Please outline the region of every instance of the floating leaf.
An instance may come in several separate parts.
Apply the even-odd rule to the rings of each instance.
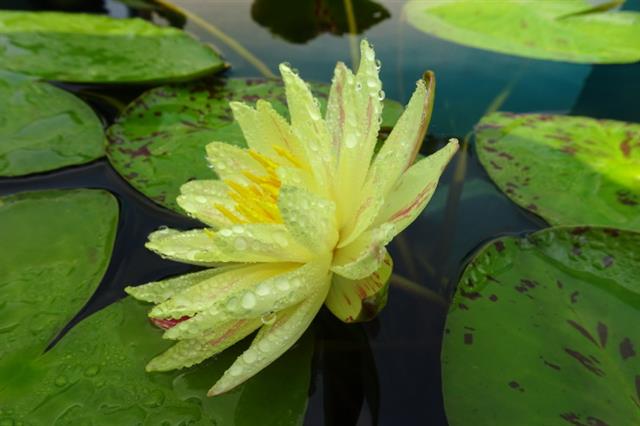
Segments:
[[[405,13],[409,22],[418,29],[434,36],[464,45],[523,57],[582,63],[632,63],[640,60],[640,13],[611,11],[602,13],[586,0],[545,1],[541,2],[455,0],[444,2],[429,2],[422,0],[411,0],[405,7]]]
[[[109,159],[118,172],[138,190],[156,202],[177,211],[178,207],[175,201],[181,185],[192,179],[210,179],[212,175],[204,156],[205,146],[212,141],[221,141],[245,147],[244,137],[238,125],[233,120],[229,101],[242,101],[253,105],[259,98],[269,101],[279,113],[286,116],[287,112],[283,86],[280,81],[259,79],[229,79],[225,81],[214,80],[159,87],[145,93],[130,105],[108,130],[107,134],[109,141],[107,152]],[[386,101],[382,127],[391,128],[403,110],[396,101]],[[323,84],[314,84],[313,89],[324,109],[329,87]]]
[[[160,338],[161,330],[151,325],[146,316],[147,307],[129,298],[114,304],[80,322],[50,350],[43,354],[49,343],[83,306],[97,287],[108,265],[118,221],[118,206],[114,197],[105,191],[83,189],[26,193],[0,198],[0,286],[3,296],[0,305],[0,424],[73,425],[90,423],[94,425],[180,424],[293,425],[301,424],[305,412],[313,344],[308,334],[291,351],[237,390],[216,398],[204,397],[211,381],[220,376],[243,349],[241,344],[196,367],[171,373],[146,373],[144,367],[151,358],[167,349],[173,343]],[[264,395],[273,395],[266,405]]]
[[[476,128],[477,153],[481,162],[493,180],[510,198],[521,206],[541,216],[550,223],[567,225],[590,224],[610,226],[640,230],[640,125],[610,120],[598,120],[582,117],[527,114],[494,113],[483,118]]]
[[[159,27],[140,19],[116,19],[105,16],[48,12],[18,12],[0,11],[0,63],[3,68],[52,80],[80,82],[120,83],[150,83],[154,82],[184,80],[201,76],[223,69],[225,64],[212,49],[200,43],[182,31],[173,28]]]
[[[77,313],[96,289],[108,265],[115,237],[118,219],[118,207],[116,199],[104,190],[77,190],[49,191],[16,194],[0,198],[0,287],[2,294],[0,305],[0,333],[2,337],[0,348],[0,394],[8,382],[8,377],[27,368],[23,360],[38,355],[56,335]]]
[[[505,237],[491,242],[478,253],[464,272],[447,319],[442,357],[443,385],[447,415],[451,425],[512,425],[515,419],[526,419],[525,423],[533,425],[623,425],[640,424],[640,355],[640,331],[637,326],[640,309],[640,233],[606,228],[576,228],[560,227],[540,231],[524,239]]]
[[[15,74],[0,71],[0,176],[13,176],[46,171],[66,166],[88,162],[104,155],[104,138],[102,124],[89,106],[71,94],[52,85]]]
[[[146,373],[144,367],[150,358],[171,346],[172,342],[161,339],[162,330],[152,326],[146,317],[147,306],[127,298],[96,313],[76,326],[52,349],[38,358],[23,359],[24,372],[13,377],[11,386],[0,390],[0,422],[10,420],[36,425],[51,425],[54,418],[59,425],[90,424],[94,425],[177,424],[235,424],[239,426],[268,425],[300,425],[305,412],[310,375],[310,365],[313,346],[311,336],[306,336],[291,350],[265,370],[233,392],[213,398],[205,397],[212,379],[221,376],[224,371],[241,352],[243,344],[237,345],[220,355],[192,368],[168,373]]]

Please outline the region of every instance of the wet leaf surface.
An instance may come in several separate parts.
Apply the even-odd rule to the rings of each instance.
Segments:
[[[280,114],[288,117],[283,86],[281,82],[261,79],[230,79],[226,80],[204,80],[192,83],[162,86],[149,91],[129,105],[107,132],[109,142],[107,154],[112,165],[132,186],[157,203],[180,212],[175,200],[182,184],[194,179],[209,179],[216,176],[208,167],[205,158],[205,146],[212,141],[220,141],[243,147],[246,145],[238,124],[234,122],[228,103],[232,101],[243,101],[253,106],[258,99],[268,100]],[[382,128],[391,128],[404,109],[395,101],[385,101]],[[324,110],[329,89],[329,85],[315,83],[312,87]]]
[[[84,163],[94,160],[104,155],[104,136],[101,122],[89,106],[73,95],[49,84],[11,73],[0,71],[0,176],[14,176],[47,171],[66,166]]]
[[[272,425],[301,425],[306,406],[313,346],[312,335],[304,336],[293,349],[268,368],[236,390],[216,398],[206,398],[206,392],[212,384],[247,346],[248,340],[196,367],[169,373],[146,373],[144,367],[149,360],[169,347],[173,342],[161,339],[162,330],[151,325],[146,316],[148,307],[128,298],[97,312],[75,326],[50,351],[44,352],[48,344],[82,307],[95,290],[109,261],[117,223],[117,204],[114,197],[103,191],[91,190],[65,190],[21,194],[0,199],[0,230],[3,240],[0,250],[0,286],[4,294],[0,307],[0,332],[3,338],[0,350],[0,424],[59,425],[199,424]]]
[[[640,230],[640,125],[610,120],[597,120],[585,117],[526,114],[494,113],[483,118],[476,128],[476,149],[481,162],[495,183],[517,204],[539,215],[552,224],[565,225],[591,224]]]
[[[0,62],[3,68],[52,80],[75,82],[108,83],[152,83],[190,79],[215,72],[224,68],[224,63],[212,49],[178,29],[156,26],[140,19],[116,19],[104,16],[47,12],[20,12],[0,11]]]
[[[475,424],[510,425],[517,419],[525,419],[528,425],[599,425],[637,424],[640,420],[640,359],[637,353],[640,342],[640,332],[636,325],[640,307],[640,233],[607,228],[559,227],[538,231],[527,238],[505,237],[490,242],[474,257],[462,276],[447,319],[442,357],[443,385],[447,415],[452,426]]]
[[[573,0],[534,2],[526,2],[457,0],[444,2],[428,2],[424,0],[412,0],[406,5],[405,12],[410,24],[427,34],[464,45],[497,52],[532,58],[582,63],[630,63],[640,61],[640,13],[596,10],[591,2],[584,0]]]
[[[58,191],[29,192],[0,198],[0,233],[2,240],[0,247],[0,287],[2,294],[0,305],[0,333],[2,340],[0,347],[0,394],[5,390],[12,374],[19,374],[25,367],[24,360],[37,356],[82,307],[97,288],[109,262],[114,242],[118,218],[118,207],[116,199],[105,191],[93,190],[66,190]]]

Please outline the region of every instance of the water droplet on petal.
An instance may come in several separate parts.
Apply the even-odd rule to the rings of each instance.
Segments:
[[[285,279],[282,280],[277,283],[278,290],[279,289],[285,291],[289,290],[290,286],[289,282]]]
[[[261,317],[261,322],[266,325],[270,325],[274,323],[277,317],[277,314],[274,312],[268,312]]]
[[[362,88],[362,84],[359,82],[357,82],[355,86],[355,90],[358,91],[360,91]]]
[[[354,132],[350,132],[346,134],[345,142],[345,146],[348,148],[353,148],[356,146],[357,142],[357,136]]]
[[[61,387],[65,386],[68,382],[66,377],[61,375],[62,376],[59,376],[55,379],[54,384],[59,387]]]
[[[254,350],[250,349],[243,354],[243,359],[246,363],[250,364],[256,361],[257,359],[257,355]]]
[[[381,89],[378,95],[378,99],[381,101],[385,99],[385,92],[382,90]]]
[[[232,235],[232,231],[229,229],[225,228],[220,231],[220,234],[225,237],[228,237]]]
[[[249,310],[256,306],[256,299],[255,295],[251,292],[247,292],[243,297],[241,303],[242,307],[247,310]]]
[[[375,65],[377,70],[380,70],[382,65],[381,61],[379,59],[375,61]]]
[[[243,373],[242,372],[243,370],[241,366],[237,365],[233,365],[229,370],[229,374],[233,376],[238,376]]]
[[[259,296],[264,296],[268,295],[271,291],[270,286],[264,283],[262,283],[258,285],[256,289],[256,294]]]
[[[236,238],[234,244],[235,248],[238,250],[245,250],[247,247],[247,242],[242,238]]]

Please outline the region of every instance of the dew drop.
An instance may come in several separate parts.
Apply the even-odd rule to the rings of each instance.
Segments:
[[[232,231],[237,234],[241,234],[245,231],[244,230],[242,226],[235,225],[237,226],[233,226]]]
[[[377,83],[375,79],[372,78],[367,80],[367,85],[369,88],[373,88],[376,87]]]
[[[378,95],[378,99],[381,101],[385,99],[385,92],[382,90],[381,89]]]
[[[226,228],[220,231],[220,234],[224,237],[228,237],[232,235],[232,231],[230,229]]]
[[[202,196],[196,196],[195,199],[197,202],[203,204],[201,203],[206,203],[207,199],[206,197]]]
[[[277,317],[277,314],[274,312],[268,312],[261,317],[261,322],[266,325],[270,325],[274,323]]]
[[[243,371],[242,367],[238,365],[233,365],[229,370],[229,374],[232,376],[239,376]]]
[[[279,289],[285,291],[289,290],[290,286],[289,282],[285,279],[282,280],[277,283],[278,290]]]
[[[247,310],[249,310],[256,306],[256,299],[255,295],[251,292],[247,292],[243,297],[241,303],[242,307]]]
[[[268,352],[271,350],[272,346],[272,344],[268,341],[264,339],[258,343],[258,349],[263,352]]]
[[[346,135],[345,144],[347,148],[353,148],[356,146],[357,142],[357,136],[355,133],[351,132],[350,132]]]
[[[247,247],[247,242],[242,238],[236,238],[234,244],[235,248],[238,250],[245,250]]]
[[[288,246],[289,242],[286,236],[282,234],[277,234],[274,236],[274,240],[279,246],[284,247]]]
[[[254,350],[248,349],[243,355],[243,360],[248,364],[250,364],[256,361],[257,359],[257,355]]]
[[[92,365],[94,366],[90,366],[84,370],[84,375],[87,377],[93,377],[97,375],[100,370],[100,368],[96,365]]]
[[[61,375],[62,376],[59,376],[55,379],[54,384],[59,387],[61,387],[65,386],[68,382],[66,377]]]
[[[271,291],[271,290],[268,284],[262,283],[258,285],[256,289],[256,294],[259,296],[264,296],[268,295]]]
[[[379,59],[375,61],[375,65],[377,70],[380,70],[382,65],[381,61]]]
[[[358,91],[360,91],[362,88],[362,84],[359,82],[357,82],[355,86],[355,90]]]
[[[159,231],[166,231],[170,228],[167,227],[169,226],[163,225],[159,227],[158,230]]]

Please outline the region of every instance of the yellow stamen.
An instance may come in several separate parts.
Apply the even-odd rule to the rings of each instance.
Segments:
[[[249,155],[262,165],[267,171],[271,171],[276,169],[278,165],[270,159],[264,155],[259,153],[255,150],[249,149],[248,151]]]
[[[247,222],[239,218],[233,213],[226,208],[226,207],[221,204],[217,203],[213,206],[232,222],[238,224],[246,223]]]
[[[287,160],[295,166],[295,167],[299,168],[303,168],[303,165],[297,159],[290,151],[286,149],[276,145],[272,145],[272,147],[276,153]]]

